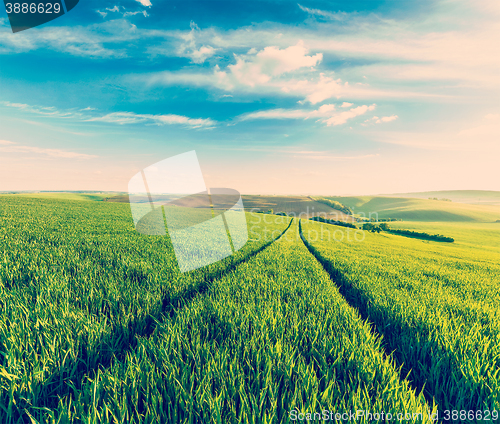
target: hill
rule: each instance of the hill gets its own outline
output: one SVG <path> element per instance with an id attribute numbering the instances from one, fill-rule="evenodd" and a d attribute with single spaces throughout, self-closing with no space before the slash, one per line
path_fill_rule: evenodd
<path id="1" fill-rule="evenodd" d="M 431 198 L 448 199 L 454 202 L 483 205 L 500 205 L 500 191 L 470 190 L 451 190 L 447 191 L 433 191 L 409 193 L 400 193 L 384 195 L 386 197 L 395 197 L 416 198 L 427 199 Z"/>
<path id="2" fill-rule="evenodd" d="M 367 217 L 371 216 L 381 218 L 394 218 L 409 221 L 480 222 L 493 222 L 500 218 L 500 206 L 490 205 L 476 205 L 444 201 L 403 197 L 369 196 L 357 196 L 355 197 L 331 197 L 331 199 L 338 201 L 353 209 L 355 214 L 363 214 Z"/>
<path id="3" fill-rule="evenodd" d="M 310 197 L 302 196 L 283 196 L 261 195 L 242 195 L 243 202 L 245 210 L 250 211 L 259 211 L 266 212 L 271 208 L 274 213 L 283 212 L 297 216 L 301 215 L 301 217 L 306 218 L 317 216 L 318 213 L 325 214 L 327 218 L 348 221 L 353 221 L 351 217 L 342 212 L 322 203 L 316 201 Z M 104 199 L 104 201 L 126 203 L 129 201 L 127 194 L 122 194 Z"/>
<path id="4" fill-rule="evenodd" d="M 27 192 L 21 191 L 23 192 L 4 192 L 0 193 L 0 195 L 9 195 L 24 196 L 32 198 L 57 199 L 64 200 L 98 201 L 103 201 L 105 198 L 117 196 L 119 194 L 116 192 L 101 192 L 97 191 L 93 192 L 77 191 L 47 192 L 41 191 L 31 192 L 25 191 Z"/>
<path id="5" fill-rule="evenodd" d="M 344 221 L 352 221 L 352 217 L 342 212 L 322 203 L 315 201 L 313 198 L 305 196 L 283 196 L 261 195 L 242 195 L 245 210 L 250 211 L 259 211 L 266 212 L 272 208 L 274 213 L 283 212 L 304 218 L 309 218 L 320 214 L 326 218 Z M 127 193 L 111 192 L 82 192 L 32 192 L 0 193 L 0 195 L 5 194 L 35 198 L 41 198 L 67 200 L 98 201 L 117 203 L 129 203 L 129 197 Z M 195 203 L 191 201 L 189 207 L 206 207 L 204 202 Z M 176 201 L 179 205 L 184 206 L 183 202 Z"/>

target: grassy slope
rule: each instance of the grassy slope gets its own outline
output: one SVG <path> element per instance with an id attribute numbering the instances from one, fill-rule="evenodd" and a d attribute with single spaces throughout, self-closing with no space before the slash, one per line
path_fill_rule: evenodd
<path id="1" fill-rule="evenodd" d="M 271 241 L 271 234 L 249 243 L 234 255 L 212 265 L 180 275 L 168 237 L 140 235 L 134 229 L 128 204 L 52 199 L 12 195 L 0 197 L 0 423 L 9 423 L 7 415 L 28 417 L 25 413 L 40 414 L 29 405 L 53 407 L 57 402 L 56 393 L 63 395 L 72 389 L 67 383 L 78 386 L 83 375 L 109 363 L 112 359 L 124 355 L 137 341 L 137 337 L 149 335 L 168 304 L 203 289 L 213 279 Z M 284 231 L 288 218 L 272 217 L 279 222 L 266 224 L 268 230 Z M 253 224 L 252 232 L 262 232 L 264 225 Z"/>
<path id="2" fill-rule="evenodd" d="M 74 192 L 41 192 L 37 193 L 27 193 L 5 194 L 0 194 L 0 200 L 4 195 L 9 197 L 13 196 L 33 198 L 46 199 L 74 200 L 87 201 L 101 201 L 105 198 L 118 195 L 116 192 L 98 192 L 94 193 Z"/>
<path id="3" fill-rule="evenodd" d="M 500 191 L 473 190 L 451 190 L 447 191 L 432 191 L 426 192 L 404 193 L 389 194 L 383 196 L 392 197 L 420 198 L 424 199 L 433 198 L 444 198 L 449 199 L 455 202 L 473 204 L 481 204 L 500 205 Z"/>
<path id="4" fill-rule="evenodd" d="M 405 370 L 411 370 L 411 379 L 417 387 L 426 387 L 427 396 L 435 399 L 443 409 L 490 409 L 500 401 L 500 377 L 498 372 L 500 353 L 499 295 L 500 253 L 493 243 L 500 238 L 500 228 L 485 224 L 450 224 L 449 230 L 458 236 L 454 244 L 423 241 L 386 234 L 365 233 L 365 240 L 361 242 L 334 242 L 330 225 L 309 222 L 304 227 L 304 232 L 335 275 L 343 293 L 353 305 L 372 321 L 383 336 L 388 350 L 394 350 L 399 364 L 405 364 Z M 414 228 L 429 230 L 428 226 L 421 223 L 415 223 Z M 342 230 L 346 233 L 350 232 L 353 240 L 352 230 Z M 477 226 L 483 227 L 478 234 Z"/>
<path id="5" fill-rule="evenodd" d="M 493 206 L 473 205 L 451 202 L 430 200 L 426 199 L 404 198 L 399 198 L 375 196 L 359 196 L 355 197 L 332 197 L 331 199 L 336 200 L 352 208 L 355 213 L 363 213 L 368 217 L 371 212 L 375 218 L 377 212 L 379 218 L 391 218 L 402 219 L 406 221 L 440 221 L 463 222 L 493 222 L 500 218 L 500 206 Z"/>
<path id="6" fill-rule="evenodd" d="M 42 422 L 95 422 L 160 423 L 189 422 L 218 423 L 285 422 L 292 406 L 304 411 L 363 409 L 373 411 L 426 411 L 427 405 L 422 396 L 415 395 L 380 348 L 380 341 L 342 298 L 322 268 L 306 250 L 292 226 L 288 237 L 241 263 L 234 263 L 234 257 L 189 274 L 179 275 L 167 237 L 142 236 L 133 230 L 127 205 L 10 196 L 1 199 L 0 222 L 0 346 L 7 355 L 0 355 L 0 422 L 10 424 L 16 416 L 29 423 L 29 414 Z M 284 230 L 286 218 L 272 217 L 280 222 L 259 226 L 253 218 L 252 230 Z M 244 246 L 240 259 L 264 245 L 265 239 Z"/>
<path id="7" fill-rule="evenodd" d="M 283 212 L 294 214 L 298 217 L 300 213 L 302 217 L 309 217 L 317 215 L 318 213 L 325 214 L 332 219 L 346 220 L 350 221 L 352 218 L 339 211 L 332 208 L 327 205 L 317 202 L 306 196 L 281 196 L 259 195 L 242 195 L 243 203 L 246 210 L 257 210 L 265 212 L 270 209 L 273 209 L 274 213 Z M 124 203 L 129 202 L 128 195 L 108 196 L 108 202 L 117 202 Z"/>

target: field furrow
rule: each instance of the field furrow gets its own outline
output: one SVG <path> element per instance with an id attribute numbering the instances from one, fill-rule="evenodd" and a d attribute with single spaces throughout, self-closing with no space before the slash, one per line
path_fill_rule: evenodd
<path id="1" fill-rule="evenodd" d="M 85 374 L 110 365 L 113 360 L 125 356 L 137 343 L 137 337 L 150 335 L 164 314 L 182 307 L 190 298 L 207 289 L 211 282 L 225 274 L 267 247 L 291 225 L 291 219 L 276 216 L 267 226 L 252 225 L 254 239 L 232 256 L 212 265 L 184 274 L 179 272 L 168 237 L 139 235 L 135 231 L 129 215 L 128 205 L 50 200 L 11 199 L 7 201 L 3 197 L 0 218 L 0 311 L 0 422 L 5 422 L 2 417 L 27 417 L 26 413 L 36 405 L 50 408 L 57 405 L 59 397 L 78 385 Z"/>
<path id="2" fill-rule="evenodd" d="M 394 352 L 394 357 L 416 388 L 423 389 L 427 399 L 438 404 L 441 413 L 446 410 L 497 411 L 500 404 L 500 314 L 498 306 L 490 300 L 499 294 L 490 292 L 498 285 L 499 255 L 486 250 L 480 253 L 471 252 L 466 245 L 443 247 L 436 242 L 424 242 L 391 235 L 365 234 L 362 241 L 356 241 L 353 230 L 345 229 L 342 241 L 333 234 L 339 230 L 333 226 L 309 222 L 304 232 L 306 245 L 328 272 L 347 301 L 375 326 L 377 332 L 382 335 L 386 350 Z"/>
<path id="3" fill-rule="evenodd" d="M 381 352 L 380 342 L 371 329 L 345 301 L 328 275 L 310 254 L 300 240 L 296 224 L 281 239 L 214 281 L 205 291 L 187 300 L 183 307 L 159 322 L 151 336 L 139 338 L 137 345 L 122 358 L 113 362 L 110 367 L 89 373 L 76 390 L 61 400 L 52 413 L 70 422 L 73 416 L 86 421 L 98 418 L 102 422 L 155 423 L 282 423 L 295 421 L 299 413 L 354 413 L 358 410 L 374 413 L 419 413 L 406 422 L 428 422 L 428 406 L 423 396 L 416 395 L 405 380 L 401 380 L 392 360 Z M 362 417 L 358 417 L 358 422 L 369 422 Z"/>

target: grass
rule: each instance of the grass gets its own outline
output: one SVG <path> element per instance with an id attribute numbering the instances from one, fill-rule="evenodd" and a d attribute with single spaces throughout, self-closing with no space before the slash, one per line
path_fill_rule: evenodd
<path id="1" fill-rule="evenodd" d="M 133 352 L 98 374 L 86 379 L 71 404 L 66 400 L 58 405 L 58 410 L 69 418 L 70 412 L 86 419 L 100 417 L 105 423 L 111 416 L 118 422 L 133 422 L 268 423 L 289 422 L 290 411 L 355 410 L 411 411 L 427 415 L 428 406 L 423 397 L 416 394 L 400 376 L 392 361 L 380 348 L 380 341 L 340 295 L 335 285 L 299 239 L 296 224 L 277 242 L 215 281 L 207 291 L 180 305 L 171 316 L 165 318 L 149 338 L 141 338 Z"/>
<path id="2" fill-rule="evenodd" d="M 446 198 L 456 202 L 474 204 L 481 204 L 500 205 L 500 191 L 474 190 L 450 190 L 448 191 L 433 191 L 427 192 L 405 193 L 395 194 L 389 196 L 404 197 L 410 197 L 427 199 L 432 198 Z"/>
<path id="3" fill-rule="evenodd" d="M 448 409 L 482 410 L 497 407 L 500 402 L 500 316 L 498 282 L 500 267 L 500 254 L 498 249 L 482 248 L 480 238 L 471 249 L 471 226 L 456 234 L 456 242 L 452 244 L 415 240 L 388 234 L 374 234 L 366 232 L 364 241 L 359 243 L 335 242 L 328 225 L 309 221 L 303 232 L 310 237 L 310 249 L 336 281 L 346 299 L 374 324 L 377 332 L 382 335 L 386 349 L 394 352 L 397 363 L 407 372 L 414 387 L 423 388 L 428 400 L 437 402 L 441 411 Z M 486 245 L 500 234 L 498 229 L 487 237 Z M 428 226 L 421 224 L 414 227 L 429 230 Z"/>
<path id="4" fill-rule="evenodd" d="M 451 222 L 493 222 L 500 218 L 500 206 L 484 205 L 474 205 L 444 201 L 440 201 L 425 199 L 372 196 L 359 196 L 357 197 L 332 197 L 332 199 L 340 202 L 351 208 L 355 214 L 363 214 L 367 217 L 371 217 L 401 219 L 406 221 Z"/>
<path id="5" fill-rule="evenodd" d="M 273 209 L 274 213 L 283 212 L 296 216 L 309 217 L 314 216 L 320 213 L 343 220 L 351 220 L 349 216 L 342 212 L 320 202 L 313 200 L 313 198 L 304 196 L 276 196 L 254 195 L 242 195 L 245 210 L 250 211 L 261 211 L 266 212 L 270 209 Z M 121 195 L 111 196 L 107 197 L 107 201 L 114 202 L 120 202 L 125 203 L 129 201 L 128 195 L 123 194 Z"/>
<path id="6" fill-rule="evenodd" d="M 300 221 L 304 240 L 299 236 L 298 219 L 262 214 L 247 214 L 250 240 L 234 255 L 195 271 L 180 274 L 168 236 L 144 236 L 134 230 L 128 204 L 13 195 L 0 195 L 0 423 L 292 423 L 291 412 L 361 411 L 423 414 L 406 422 L 429 422 L 428 411 L 455 409 L 491 410 L 500 404 L 500 336 L 498 276 L 500 272 L 499 225 L 490 223 L 409 221 L 390 223 L 391 227 L 449 235 L 456 240 L 452 244 L 412 239 L 385 233 L 377 234 L 305 220 Z"/>
<path id="7" fill-rule="evenodd" d="M 0 198 L 3 196 L 7 196 L 9 197 L 16 196 L 32 198 L 47 199 L 73 200 L 92 201 L 100 201 L 111 196 L 116 196 L 115 192 L 50 192 L 38 192 L 34 193 L 26 192 L 21 192 L 16 194 L 0 194 Z"/>
<path id="8" fill-rule="evenodd" d="M 144 236 L 135 232 L 127 204 L 32 198 L 23 196 L 6 196 L 1 198 L 0 239 L 0 368 L 0 416 L 24 418 L 41 406 L 50 408 L 57 404 L 58 396 L 66 394 L 85 375 L 123 355 L 137 343 L 137 336 L 151 334 L 157 321 L 171 306 L 207 288 L 211 281 L 272 242 L 270 236 L 249 243 L 234 255 L 210 266 L 185 274 L 179 272 L 168 237 Z M 276 217 L 277 222 L 266 225 L 279 233 L 290 223 L 288 219 Z M 263 227 L 254 225 L 253 232 Z"/>

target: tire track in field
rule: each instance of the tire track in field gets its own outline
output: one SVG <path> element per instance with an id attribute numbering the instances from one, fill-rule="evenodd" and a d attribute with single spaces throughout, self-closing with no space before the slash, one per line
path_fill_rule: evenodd
<path id="1" fill-rule="evenodd" d="M 64 367 L 54 372 L 32 390 L 44 394 L 40 401 L 33 404 L 32 408 L 56 408 L 59 399 L 81 389 L 81 384 L 85 376 L 91 374 L 101 368 L 108 368 L 114 360 L 120 360 L 137 345 L 137 337 L 149 337 L 154 331 L 158 322 L 164 317 L 172 318 L 176 313 L 185 308 L 194 297 L 207 291 L 215 280 L 222 277 L 267 248 L 280 239 L 289 229 L 294 221 L 294 217 L 281 234 L 245 256 L 233 262 L 222 270 L 209 274 L 173 296 L 168 295 L 163 299 L 161 308 L 156 312 L 138 320 L 131 321 L 125 326 L 115 327 L 90 350 L 83 349 L 78 356 L 71 361 L 65 362 Z M 17 418 L 24 417 L 28 419 L 23 410 L 17 410 Z M 90 358 L 98 358 L 89 366 L 88 362 Z M 73 369 L 72 373 L 68 375 L 67 369 Z M 112 354 L 109 354 L 109 346 L 112 346 Z M 24 393 L 18 393 L 21 398 Z"/>
<path id="2" fill-rule="evenodd" d="M 295 219 L 292 218 L 289 224 L 279 236 L 264 244 L 259 248 L 245 256 L 235 261 L 222 270 L 210 274 L 202 280 L 191 285 L 180 293 L 172 296 L 168 296 L 163 299 L 163 305 L 162 307 L 163 313 L 168 313 L 171 318 L 176 310 L 183 306 L 182 304 L 188 301 L 198 294 L 206 292 L 214 280 L 218 279 L 222 277 L 267 248 L 282 237 L 289 229 Z"/>
<path id="3" fill-rule="evenodd" d="M 361 290 L 355 288 L 347 282 L 343 274 L 334 267 L 331 262 L 324 258 L 305 238 L 302 231 L 301 221 L 299 219 L 299 232 L 301 240 L 312 255 L 318 261 L 329 276 L 332 281 L 337 287 L 340 293 L 345 300 L 360 316 L 364 320 L 370 325 L 373 334 L 380 338 L 384 356 L 392 358 L 400 370 L 400 380 L 407 380 L 410 388 L 418 394 L 423 391 L 424 396 L 426 399 L 430 409 L 434 399 L 424 389 L 425 384 L 411 378 L 411 369 L 405 364 L 400 362 L 392 353 L 397 349 L 390 350 L 384 338 L 384 334 L 378 328 L 375 322 L 369 318 L 371 318 L 369 313 L 364 310 L 362 306 L 367 305 L 370 301 L 369 297 Z"/>

